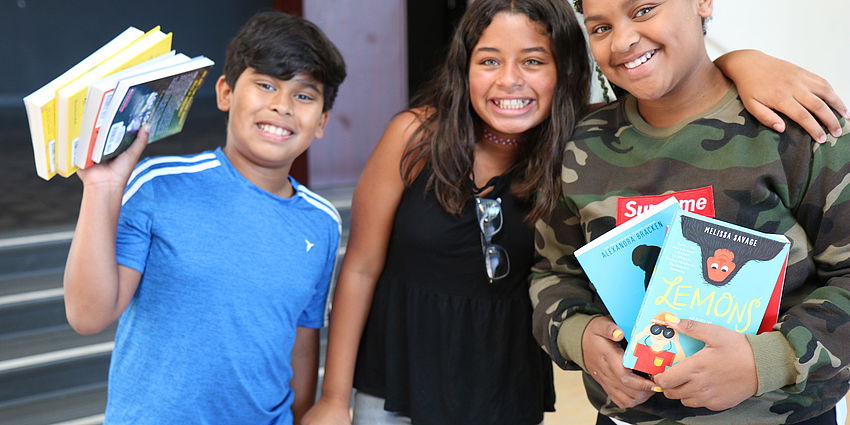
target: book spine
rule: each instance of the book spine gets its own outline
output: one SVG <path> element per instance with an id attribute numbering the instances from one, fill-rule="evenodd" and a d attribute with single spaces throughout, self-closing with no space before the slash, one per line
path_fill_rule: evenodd
<path id="1" fill-rule="evenodd" d="M 56 174 L 56 121 L 56 101 L 55 98 L 44 105 L 41 111 L 41 115 L 43 130 L 43 138 L 44 142 L 42 147 L 45 160 L 43 165 L 46 177 L 42 176 L 46 179 L 52 179 Z"/>
<path id="2" fill-rule="evenodd" d="M 85 162 L 83 168 L 91 167 L 95 163 L 92 158 L 92 156 L 96 149 L 96 145 L 99 133 L 103 123 L 103 118 L 105 110 L 104 107 L 108 105 L 112 98 L 112 94 L 114 93 L 114 89 L 111 89 L 103 94 L 95 116 L 95 120 L 88 145 L 87 152 L 85 156 Z"/>

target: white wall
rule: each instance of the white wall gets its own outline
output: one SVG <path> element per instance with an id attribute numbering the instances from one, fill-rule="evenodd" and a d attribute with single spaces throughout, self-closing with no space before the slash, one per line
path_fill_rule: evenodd
<path id="1" fill-rule="evenodd" d="M 310 187 L 317 188 L 336 186 L 354 186 L 365 162 L 392 116 L 404 109 L 407 102 L 407 67 L 406 8 L 404 0 L 303 0 L 304 16 L 320 26 L 343 54 L 347 67 L 347 76 L 336 100 L 324 138 L 314 142 L 309 151 Z"/>
<path id="2" fill-rule="evenodd" d="M 745 48 L 754 48 L 804 67 L 827 79 L 846 103 L 850 107 L 850 10 L 850 0 L 714 0 L 714 17 L 708 24 L 707 45 L 712 59 L 727 51 Z"/>

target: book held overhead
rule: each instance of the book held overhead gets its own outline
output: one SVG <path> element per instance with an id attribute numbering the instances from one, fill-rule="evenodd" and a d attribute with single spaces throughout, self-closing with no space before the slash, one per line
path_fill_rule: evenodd
<path id="1" fill-rule="evenodd" d="M 142 125 L 151 123 L 150 143 L 181 131 L 194 97 L 214 62 L 203 56 L 193 58 L 171 51 L 172 34 L 162 32 L 158 26 L 146 32 L 130 27 L 60 76 L 24 98 L 31 133 L 36 173 L 47 181 L 57 174 L 67 178 L 76 171 L 117 155 L 125 149 L 124 136 L 133 137 Z M 145 91 L 145 98 L 141 105 L 135 98 Z M 112 145 L 105 143 L 109 134 L 114 134 Z M 119 97 L 116 90 L 123 90 Z"/>

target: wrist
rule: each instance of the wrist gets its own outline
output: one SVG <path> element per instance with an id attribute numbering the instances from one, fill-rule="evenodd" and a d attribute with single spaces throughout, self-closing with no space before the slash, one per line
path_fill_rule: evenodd
<path id="1" fill-rule="evenodd" d="M 773 391 L 796 382 L 798 372 L 795 366 L 796 358 L 794 351 L 789 342 L 783 334 L 777 331 L 773 331 L 755 335 L 745 335 L 753 352 L 758 384 L 756 395 L 762 394 Z"/>
<path id="2" fill-rule="evenodd" d="M 341 390 L 340 392 L 332 391 L 327 391 L 323 390 L 319 401 L 329 406 L 343 408 L 347 409 L 350 405 L 351 391 L 348 391 L 346 395 Z"/>
<path id="3" fill-rule="evenodd" d="M 559 330 L 557 344 L 562 356 L 576 364 L 584 370 L 583 348 L 582 344 L 584 332 L 590 321 L 600 315 L 589 315 L 577 313 L 571 316 L 562 322 Z"/>
<path id="4" fill-rule="evenodd" d="M 83 197 L 86 198 L 96 200 L 102 200 L 121 199 L 123 196 L 125 184 L 112 182 L 85 182 L 83 185 Z"/>

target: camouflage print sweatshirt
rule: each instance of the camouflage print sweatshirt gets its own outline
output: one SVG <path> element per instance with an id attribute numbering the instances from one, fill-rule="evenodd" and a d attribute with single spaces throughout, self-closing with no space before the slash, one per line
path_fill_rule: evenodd
<path id="1" fill-rule="evenodd" d="M 636 212 L 637 197 L 683 192 L 694 208 L 713 208 L 715 218 L 765 232 L 785 234 L 792 242 L 779 320 L 773 331 L 747 337 L 754 353 L 758 378 L 758 393 L 734 408 L 719 412 L 687 407 L 658 393 L 636 408 L 621 409 L 608 399 L 601 386 L 585 373 L 584 381 L 591 403 L 604 414 L 635 424 L 792 424 L 825 412 L 847 393 L 850 375 L 850 167 L 850 124 L 842 122 L 845 135 L 819 146 L 797 126 L 789 125 L 785 133 L 774 133 L 746 112 L 734 89 L 704 114 L 667 128 L 654 128 L 639 117 L 636 100 L 630 96 L 596 111 L 579 123 L 572 141 L 565 148 L 562 173 L 564 199 L 552 217 L 536 222 L 536 256 L 530 291 L 534 308 L 534 335 L 561 368 L 583 368 L 581 336 L 590 318 L 608 313 L 572 255 L 577 248 L 615 227 L 616 217 L 627 218 Z"/>

